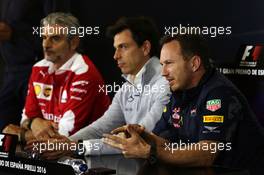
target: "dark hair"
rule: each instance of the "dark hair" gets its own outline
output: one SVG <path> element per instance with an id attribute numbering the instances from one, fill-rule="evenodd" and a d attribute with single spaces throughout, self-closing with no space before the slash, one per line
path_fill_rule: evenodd
<path id="1" fill-rule="evenodd" d="M 115 35 L 123 31 L 124 30 L 128 29 L 131 31 L 133 39 L 137 44 L 138 46 L 142 46 L 143 43 L 147 40 L 151 43 L 151 47 L 150 54 L 151 57 L 155 55 L 157 56 L 159 53 L 159 36 L 157 28 L 153 21 L 150 18 L 141 16 L 142 17 L 123 17 L 119 19 L 116 23 L 111 26 L 108 27 L 106 33 L 107 37 L 113 38 Z"/>
<path id="2" fill-rule="evenodd" d="M 192 56 L 196 55 L 200 56 L 203 65 L 206 70 L 210 69 L 212 66 L 209 56 L 209 49 L 206 41 L 201 35 L 193 34 L 179 35 L 181 34 L 177 35 L 173 35 L 175 36 L 168 35 L 163 37 L 160 41 L 161 48 L 164 44 L 165 44 L 170 42 L 174 40 L 178 41 L 181 47 L 181 51 L 183 56 L 187 59 L 192 57 Z"/>

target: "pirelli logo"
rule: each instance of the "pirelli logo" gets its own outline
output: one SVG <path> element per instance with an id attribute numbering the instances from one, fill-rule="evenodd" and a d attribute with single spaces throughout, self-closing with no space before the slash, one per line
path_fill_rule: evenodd
<path id="1" fill-rule="evenodd" d="M 210 122 L 219 123 L 223 123 L 224 119 L 224 116 L 216 115 L 205 115 L 207 116 L 203 116 L 203 122 L 206 123 L 212 123 Z"/>

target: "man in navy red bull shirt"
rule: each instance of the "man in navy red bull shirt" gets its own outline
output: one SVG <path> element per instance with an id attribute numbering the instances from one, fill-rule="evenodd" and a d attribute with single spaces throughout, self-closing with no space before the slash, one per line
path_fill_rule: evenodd
<path id="1" fill-rule="evenodd" d="M 144 128 L 138 125 L 126 125 L 111 132 L 115 134 L 121 131 L 126 131 L 130 137 L 125 139 L 112 135 L 106 134 L 104 142 L 122 150 L 123 154 L 127 157 L 138 158 L 145 158 L 151 163 L 159 161 L 179 166 L 211 166 L 215 165 L 234 168 L 263 167 L 263 155 L 264 141 L 263 130 L 249 106 L 245 98 L 237 88 L 226 78 L 211 67 L 209 60 L 207 48 L 203 39 L 197 35 L 178 35 L 173 37 L 169 36 L 163 38 L 160 62 L 162 65 L 162 74 L 169 82 L 172 93 L 170 101 L 166 106 L 163 112 L 161 120 L 157 123 L 152 133 L 144 131 Z"/>

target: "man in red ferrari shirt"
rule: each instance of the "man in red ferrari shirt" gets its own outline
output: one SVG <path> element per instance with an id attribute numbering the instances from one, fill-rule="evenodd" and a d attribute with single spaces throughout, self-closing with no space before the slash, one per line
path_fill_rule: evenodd
<path id="1" fill-rule="evenodd" d="M 104 84 L 102 77 L 94 65 L 89 58 L 76 52 L 80 41 L 77 31 L 79 26 L 78 20 L 70 14 L 60 13 L 53 13 L 45 17 L 41 22 L 42 26 L 40 30 L 43 40 L 42 42 L 45 58 L 34 65 L 33 67 L 28 89 L 28 92 L 21 122 L 21 127 L 10 125 L 5 128 L 2 132 L 19 135 L 20 140 L 28 140 L 33 137 L 38 138 L 50 138 L 54 136 L 58 133 L 67 136 L 71 135 L 83 127 L 88 125 L 94 121 L 102 115 L 108 107 L 110 103 L 109 97 L 104 93 L 99 90 Z"/>

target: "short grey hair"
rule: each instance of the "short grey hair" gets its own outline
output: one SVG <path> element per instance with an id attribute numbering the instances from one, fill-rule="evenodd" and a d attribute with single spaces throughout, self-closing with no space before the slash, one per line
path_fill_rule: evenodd
<path id="1" fill-rule="evenodd" d="M 69 13 L 58 12 L 52 13 L 51 13 L 40 21 L 42 27 L 49 25 L 49 26 L 58 24 L 57 25 L 68 28 L 68 31 L 70 31 L 70 29 L 75 28 L 77 30 L 80 26 L 79 20 L 76 17 Z M 67 38 L 70 39 L 74 36 L 78 36 L 78 34 L 74 35 L 70 33 L 72 32 L 67 32 Z"/>

